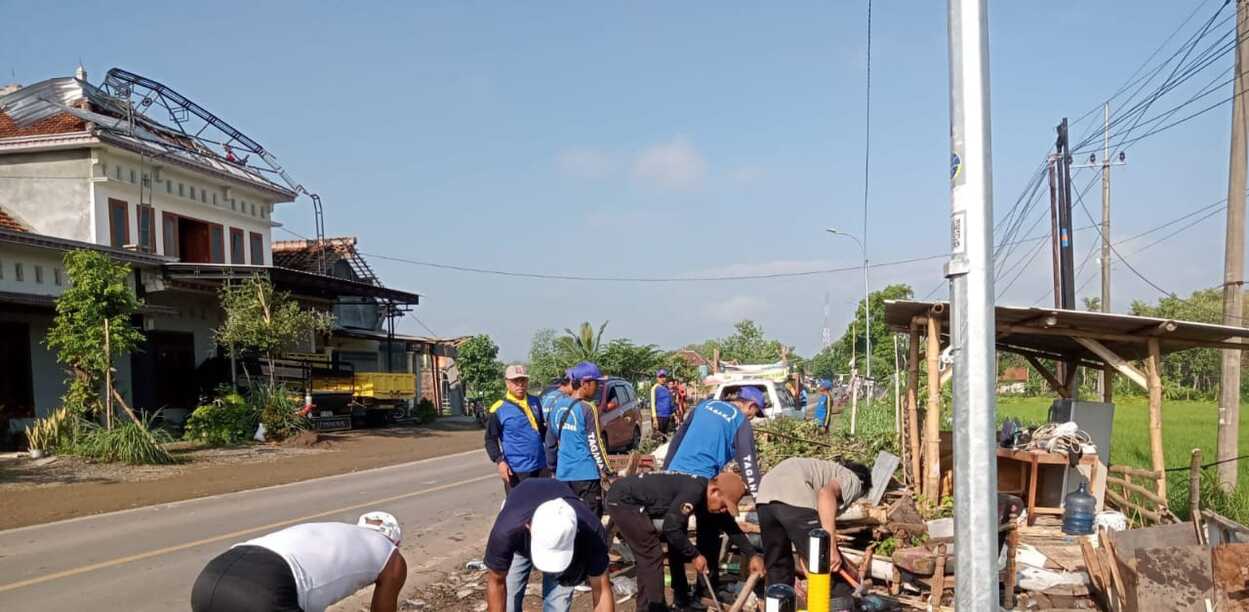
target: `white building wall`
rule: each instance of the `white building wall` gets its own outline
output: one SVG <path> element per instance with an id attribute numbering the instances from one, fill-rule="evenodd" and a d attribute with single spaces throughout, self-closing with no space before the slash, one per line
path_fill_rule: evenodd
<path id="1" fill-rule="evenodd" d="M 93 189 L 96 243 L 110 244 L 108 199 L 112 198 L 126 202 L 130 243 L 138 244 L 138 218 L 137 207 L 141 201 L 141 183 L 144 173 L 152 178 L 151 204 L 155 210 L 155 235 L 158 254 L 167 254 L 164 238 L 162 213 L 169 213 L 223 226 L 223 243 L 226 263 L 230 263 L 229 240 L 230 227 L 244 230 L 244 262 L 253 265 L 271 265 L 272 197 L 258 191 L 230 185 L 214 176 L 175 166 L 154 167 L 151 159 L 143 160 L 122 150 L 111 149 L 98 156 Z M 250 233 L 262 235 L 264 262 L 253 262 L 250 251 Z"/>
<path id="2" fill-rule="evenodd" d="M 42 249 L 26 249 L 6 246 L 0 248 L 0 292 L 5 292 L 52 296 L 58 296 L 63 293 L 68 284 L 68 279 L 64 271 L 63 263 L 58 253 Z"/>
<path id="3" fill-rule="evenodd" d="M 213 332 L 224 320 L 224 314 L 216 296 L 211 294 L 196 294 L 172 291 L 163 291 L 146 294 L 145 303 L 178 309 L 177 315 L 145 315 L 145 325 L 152 330 L 189 332 L 194 336 L 195 362 L 197 366 L 216 354 L 216 347 L 213 337 Z"/>
<path id="4" fill-rule="evenodd" d="M 90 185 L 92 166 L 90 151 L 85 148 L 68 150 L 0 155 L 0 206 L 15 216 L 36 233 L 89 242 L 96 242 L 93 227 Z"/>

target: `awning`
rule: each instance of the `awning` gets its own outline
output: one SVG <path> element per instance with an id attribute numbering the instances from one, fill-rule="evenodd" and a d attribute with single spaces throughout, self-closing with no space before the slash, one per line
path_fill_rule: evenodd
<path id="1" fill-rule="evenodd" d="M 55 311 L 55 307 L 57 296 L 7 292 L 0 292 L 0 310 L 13 309 L 8 307 L 14 307 L 18 310 L 43 312 L 50 311 Z M 179 313 L 176 308 L 150 304 L 143 304 L 139 310 L 139 314 L 150 315 L 175 316 Z"/>
<path id="2" fill-rule="evenodd" d="M 332 300 L 341 297 L 368 297 L 403 305 L 417 305 L 420 299 L 418 294 L 387 288 L 382 286 L 348 280 L 335 277 L 279 267 L 267 266 L 192 263 L 167 263 L 161 267 L 164 275 L 168 279 L 189 282 L 198 282 L 220 286 L 223 281 L 245 279 L 257 274 L 268 277 L 276 287 L 296 295 L 323 298 Z"/>

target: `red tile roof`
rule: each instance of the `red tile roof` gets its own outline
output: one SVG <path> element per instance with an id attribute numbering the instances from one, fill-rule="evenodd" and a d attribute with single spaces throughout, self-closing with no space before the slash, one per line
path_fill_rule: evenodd
<path id="1" fill-rule="evenodd" d="M 38 121 L 26 127 L 18 127 L 6 113 L 0 112 L 0 138 L 47 135 L 77 132 L 86 130 L 86 121 L 64 112 Z"/>
<path id="2" fill-rule="evenodd" d="M 0 209 L 0 229 L 24 232 L 28 232 L 29 230 L 14 218 L 6 213 L 4 210 Z"/>

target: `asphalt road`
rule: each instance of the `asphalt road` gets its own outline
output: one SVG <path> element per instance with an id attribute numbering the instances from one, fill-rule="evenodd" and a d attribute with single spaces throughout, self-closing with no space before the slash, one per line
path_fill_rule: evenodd
<path id="1" fill-rule="evenodd" d="M 269 488 L 185 501 L 0 532 L 0 610 L 31 610 L 160 611 L 189 609 L 189 592 L 200 570 L 213 557 L 238 542 L 303 521 L 352 521 L 368 509 L 383 509 L 397 516 L 404 528 L 403 551 L 412 573 L 428 570 L 466 547 L 481 547 L 483 529 L 487 529 L 502 500 L 502 487 L 484 452 L 476 451 Z"/>

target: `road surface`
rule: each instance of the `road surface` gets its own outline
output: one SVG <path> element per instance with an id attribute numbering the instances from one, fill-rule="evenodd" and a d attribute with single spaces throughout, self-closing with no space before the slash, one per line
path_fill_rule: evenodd
<path id="1" fill-rule="evenodd" d="M 368 508 L 390 511 L 401 521 L 404 531 L 403 551 L 410 567 L 410 575 L 432 569 L 470 546 L 479 548 L 503 498 L 501 483 L 483 451 L 475 451 L 268 488 L 173 503 L 0 532 L 0 610 L 78 610 L 151 612 L 189 609 L 189 592 L 202 566 L 230 545 L 298 522 L 315 521 L 352 521 Z"/>

